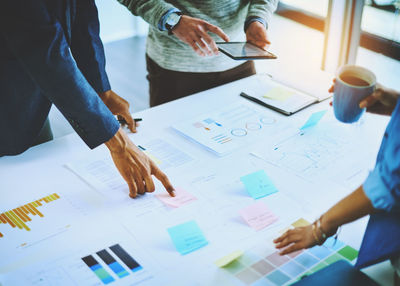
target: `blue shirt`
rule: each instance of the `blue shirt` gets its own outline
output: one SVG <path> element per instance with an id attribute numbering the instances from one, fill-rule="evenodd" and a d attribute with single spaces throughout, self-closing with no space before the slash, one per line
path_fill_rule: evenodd
<path id="1" fill-rule="evenodd" d="M 386 129 L 377 158 L 376 164 L 374 170 L 370 173 L 363 186 L 364 191 L 366 195 L 371 201 L 374 207 L 388 212 L 394 210 L 400 210 L 400 100 L 398 100 L 396 107 L 392 114 L 391 119 Z"/>
<path id="2" fill-rule="evenodd" d="M 96 93 L 110 90 L 110 85 L 105 70 L 105 60 L 103 47 L 99 35 L 99 25 L 97 11 L 94 0 L 1 0 L 0 6 L 0 156 L 21 153 L 31 146 L 43 125 L 52 104 L 58 108 L 89 147 L 93 148 L 107 141 L 117 132 L 119 125 L 112 114 Z"/>

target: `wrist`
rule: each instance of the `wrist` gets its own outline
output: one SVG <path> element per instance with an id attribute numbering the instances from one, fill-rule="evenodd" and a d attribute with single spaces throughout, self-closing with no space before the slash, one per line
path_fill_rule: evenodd
<path id="1" fill-rule="evenodd" d="M 319 218 L 320 230 L 328 237 L 332 236 L 336 233 L 339 226 L 337 225 L 335 221 L 325 214 Z"/>
<path id="2" fill-rule="evenodd" d="M 105 143 L 106 147 L 108 148 L 110 152 L 115 153 L 121 153 L 125 151 L 128 145 L 128 141 L 129 143 L 127 136 L 124 131 L 120 128 L 119 128 L 115 135 L 109 140 L 106 142 Z"/>

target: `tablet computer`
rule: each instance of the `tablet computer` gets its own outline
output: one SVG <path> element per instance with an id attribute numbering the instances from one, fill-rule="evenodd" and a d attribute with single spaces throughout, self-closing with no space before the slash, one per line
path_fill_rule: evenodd
<path id="1" fill-rule="evenodd" d="M 273 54 L 258 47 L 250 43 L 246 42 L 216 42 L 217 45 L 220 51 L 235 60 L 244 60 L 267 59 L 276 59 L 277 57 Z"/>

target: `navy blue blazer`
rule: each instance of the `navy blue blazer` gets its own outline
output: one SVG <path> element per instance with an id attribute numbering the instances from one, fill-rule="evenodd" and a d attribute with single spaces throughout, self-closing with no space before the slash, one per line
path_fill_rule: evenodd
<path id="1" fill-rule="evenodd" d="M 110 139 L 117 132 L 119 125 L 112 114 L 96 93 L 111 89 L 105 70 L 105 57 L 102 43 L 99 37 L 99 26 L 97 9 L 93 0 L 1 0 L 0 5 L 0 144 L 0 156 L 19 154 L 31 146 L 41 129 L 47 117 L 52 103 L 58 108 L 89 147 L 94 148 Z"/>

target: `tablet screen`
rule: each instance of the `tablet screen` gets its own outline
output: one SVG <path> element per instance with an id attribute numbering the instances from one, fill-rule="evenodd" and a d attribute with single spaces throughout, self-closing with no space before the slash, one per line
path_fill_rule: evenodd
<path id="1" fill-rule="evenodd" d="M 274 59 L 277 57 L 271 53 L 260 48 L 252 44 L 244 42 L 218 42 L 217 45 L 222 52 L 235 59 Z"/>

